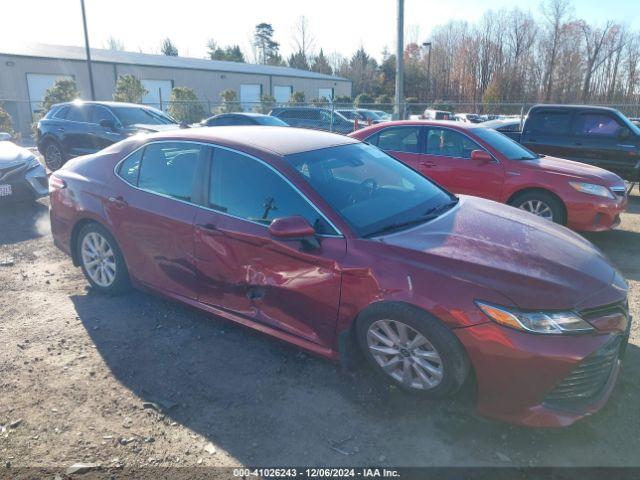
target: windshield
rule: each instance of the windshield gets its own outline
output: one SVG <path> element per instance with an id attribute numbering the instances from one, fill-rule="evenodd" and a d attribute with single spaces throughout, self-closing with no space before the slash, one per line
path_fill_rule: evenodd
<path id="1" fill-rule="evenodd" d="M 539 156 L 503 134 L 495 130 L 487 128 L 476 128 L 472 132 L 510 160 L 531 160 L 539 158 Z"/>
<path id="2" fill-rule="evenodd" d="M 352 110 L 339 110 L 338 113 L 342 115 L 344 117 L 350 120 L 355 120 L 356 118 L 360 119 L 364 119 L 362 115 Z"/>
<path id="3" fill-rule="evenodd" d="M 115 114 L 124 127 L 139 124 L 150 125 L 173 124 L 177 123 L 172 119 L 161 111 L 142 107 L 113 107 L 112 109 Z"/>
<path id="4" fill-rule="evenodd" d="M 398 230 L 431 220 L 456 203 L 456 198 L 419 174 L 375 147 L 366 144 L 358 143 L 305 152 L 286 156 L 287 160 L 333 209 L 337 211 L 359 236 L 364 237 Z"/>
<path id="5" fill-rule="evenodd" d="M 288 124 L 282 120 L 276 117 L 270 116 L 261 116 L 256 118 L 259 124 L 263 125 L 276 126 L 288 126 Z"/>
<path id="6" fill-rule="evenodd" d="M 380 118 L 375 112 L 368 110 L 362 110 L 358 111 L 358 113 L 367 120 L 373 120 L 371 121 L 379 120 Z"/>

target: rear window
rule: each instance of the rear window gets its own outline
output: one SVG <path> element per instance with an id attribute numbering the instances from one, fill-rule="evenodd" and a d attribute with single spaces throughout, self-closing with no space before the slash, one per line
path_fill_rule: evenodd
<path id="1" fill-rule="evenodd" d="M 62 106 L 53 111 L 51 115 L 52 118 L 61 119 L 65 119 L 71 107 L 67 106 Z"/>
<path id="2" fill-rule="evenodd" d="M 524 133 L 535 133 L 549 135 L 564 135 L 568 134 L 570 129 L 571 115 L 569 111 L 541 110 L 530 116 L 530 120 L 526 125 L 528 131 Z"/>

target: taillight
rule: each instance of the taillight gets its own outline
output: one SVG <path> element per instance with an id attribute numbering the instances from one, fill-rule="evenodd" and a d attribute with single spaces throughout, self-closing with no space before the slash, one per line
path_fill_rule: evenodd
<path id="1" fill-rule="evenodd" d="M 54 174 L 52 174 L 49 178 L 49 193 L 51 193 L 57 190 L 63 189 L 67 186 L 65 181 Z"/>

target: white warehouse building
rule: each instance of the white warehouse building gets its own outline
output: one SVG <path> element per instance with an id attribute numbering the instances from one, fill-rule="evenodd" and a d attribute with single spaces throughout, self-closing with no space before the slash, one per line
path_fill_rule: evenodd
<path id="1" fill-rule="evenodd" d="M 236 91 L 241 105 L 249 105 L 259 102 L 263 95 L 271 95 L 279 103 L 287 102 L 293 92 L 304 92 L 306 101 L 318 98 L 332 99 L 337 96 L 351 96 L 352 85 L 351 81 L 340 77 L 286 67 L 231 62 L 100 49 L 91 49 L 92 65 L 96 100 L 112 100 L 117 79 L 121 75 L 130 74 L 141 80 L 148 92 L 142 103 L 159 106 L 167 102 L 174 87 L 181 86 L 193 89 L 203 105 L 215 105 L 221 103 L 220 92 L 230 89 Z M 61 78 L 70 78 L 74 79 L 84 99 L 90 99 L 91 91 L 84 47 L 37 44 L 28 44 L 9 48 L 0 45 L 0 104 L 13 118 L 15 130 L 28 135 L 33 120 L 41 110 L 41 104 L 45 91 Z"/>

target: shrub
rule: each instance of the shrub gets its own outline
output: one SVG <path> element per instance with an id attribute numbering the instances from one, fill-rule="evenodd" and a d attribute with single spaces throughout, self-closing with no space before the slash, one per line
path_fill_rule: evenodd
<path id="1" fill-rule="evenodd" d="M 136 103 L 142 103 L 142 97 L 148 93 L 148 92 L 139 79 L 132 75 L 127 74 L 125 75 L 120 75 L 117 81 L 115 91 L 113 95 L 114 100 L 119 102 Z"/>
<path id="2" fill-rule="evenodd" d="M 365 93 L 361 93 L 355 98 L 354 105 L 358 108 L 365 107 L 374 103 L 374 98 L 370 95 Z"/>
<path id="3" fill-rule="evenodd" d="M 13 136 L 15 133 L 13 129 L 12 120 L 9 114 L 0 106 L 0 132 L 5 132 L 10 134 Z"/>
<path id="4" fill-rule="evenodd" d="M 220 108 L 220 113 L 228 113 L 240 110 L 240 105 L 237 99 L 237 94 L 235 90 L 228 89 L 221 92 L 220 96 L 222 100 L 222 105 Z"/>
<path id="5" fill-rule="evenodd" d="M 300 91 L 295 91 L 297 92 L 293 92 L 288 103 L 291 104 L 300 104 L 305 103 L 305 93 Z"/>
<path id="6" fill-rule="evenodd" d="M 260 112 L 260 113 L 267 114 L 276 106 L 276 101 L 275 97 L 268 95 L 263 95 L 261 98 L 261 103 L 259 108 Z"/>
<path id="7" fill-rule="evenodd" d="M 174 87 L 171 92 L 170 99 L 170 105 L 167 110 L 169 114 L 177 120 L 182 122 L 191 123 L 199 122 L 205 118 L 205 110 L 193 90 L 187 87 Z"/>

